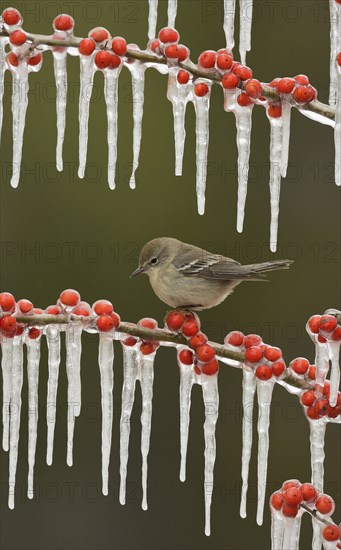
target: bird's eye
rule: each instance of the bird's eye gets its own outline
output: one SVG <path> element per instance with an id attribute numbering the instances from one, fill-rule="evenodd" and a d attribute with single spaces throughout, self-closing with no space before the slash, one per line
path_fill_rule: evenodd
<path id="1" fill-rule="evenodd" d="M 150 262 L 151 265 L 156 265 L 158 262 L 158 258 L 155 257 L 151 259 Z"/>

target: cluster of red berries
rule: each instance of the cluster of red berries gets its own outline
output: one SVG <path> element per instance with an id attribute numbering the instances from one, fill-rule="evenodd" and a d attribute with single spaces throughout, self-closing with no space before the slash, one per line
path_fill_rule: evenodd
<path id="1" fill-rule="evenodd" d="M 327 314 L 322 315 L 315 315 L 310 318 L 307 323 L 306 328 L 308 333 L 315 339 L 320 343 L 333 342 L 341 342 L 341 327 L 338 323 L 336 317 L 333 315 Z"/>
<path id="2" fill-rule="evenodd" d="M 129 336 L 122 340 L 122 344 L 126 346 L 133 347 L 138 346 L 139 351 L 144 355 L 150 355 L 156 352 L 160 344 L 158 341 L 154 341 L 150 340 L 146 341 L 142 340 L 142 341 L 133 336 Z M 158 324 L 156 320 L 152 318 L 142 318 L 137 324 L 141 327 L 154 330 L 158 328 Z"/>
<path id="3" fill-rule="evenodd" d="M 95 49 L 99 49 L 95 56 L 94 60 L 97 67 L 101 70 L 109 69 L 108 70 L 116 69 L 121 66 L 124 57 L 127 51 L 127 47 L 126 40 L 119 36 L 112 38 L 108 30 L 102 27 L 97 27 L 88 32 L 88 37 L 82 40 L 79 45 L 79 51 L 81 55 L 88 56 L 92 55 Z"/>
<path id="4" fill-rule="evenodd" d="M 341 414 L 341 394 L 339 391 L 338 394 L 336 405 L 332 407 L 329 402 L 330 394 L 330 384 L 327 380 L 323 386 L 316 384 L 314 388 L 303 392 L 300 396 L 300 401 L 305 408 L 305 412 L 308 418 L 315 420 L 319 419 L 323 417 L 336 418 Z"/>
<path id="5" fill-rule="evenodd" d="M 206 375 L 214 375 L 218 373 L 219 369 L 219 364 L 213 347 L 208 343 L 208 339 L 200 330 L 200 321 L 197 315 L 191 312 L 175 310 L 168 313 L 165 320 L 165 324 L 170 331 L 181 334 L 186 338 L 188 346 L 193 350 L 185 349 L 179 353 L 179 359 L 182 364 L 190 366 L 194 365 L 194 370 L 197 375 L 205 374 Z"/>
<path id="6" fill-rule="evenodd" d="M 9 41 L 12 48 L 15 50 L 25 45 L 27 41 L 27 36 L 21 27 L 23 20 L 21 13 L 16 8 L 8 8 L 3 11 L 1 16 L 6 28 L 10 35 Z M 35 51 L 29 52 L 29 57 L 26 57 L 25 61 L 32 70 L 37 70 L 41 65 L 43 57 L 42 53 Z M 17 67 L 20 61 L 19 56 L 12 50 L 7 56 L 6 60 L 10 67 Z"/>
<path id="7" fill-rule="evenodd" d="M 277 378 L 282 377 L 286 370 L 286 366 L 282 355 L 282 351 L 278 348 L 265 344 L 260 336 L 255 334 L 250 334 L 245 336 L 241 331 L 232 331 L 225 337 L 224 342 L 226 345 L 235 347 L 244 352 L 245 360 L 245 364 L 254 369 L 256 377 L 261 380 L 269 380 L 274 376 Z"/>
<path id="8" fill-rule="evenodd" d="M 22 299 L 17 302 L 12 294 L 8 292 L 2 292 L 0 295 L 0 336 L 8 338 L 12 338 L 15 336 L 19 336 L 24 333 L 25 325 L 17 322 L 16 317 L 20 315 L 35 315 L 44 313 L 42 309 L 38 308 L 35 308 L 32 302 L 26 299 Z M 41 332 L 37 327 L 30 327 L 27 334 L 30 339 L 35 339 L 39 337 Z"/>
<path id="9" fill-rule="evenodd" d="M 333 514 L 335 507 L 334 500 L 328 495 L 319 493 L 315 487 L 310 483 L 301 484 L 298 480 L 290 480 L 285 482 L 280 490 L 273 493 L 270 498 L 270 505 L 271 509 L 282 513 L 283 516 L 291 518 L 296 517 L 302 502 L 309 507 L 311 511 L 319 514 L 325 517 L 329 517 Z M 323 530 L 323 538 L 327 541 L 338 541 L 340 537 L 339 527 L 331 522 Z"/>

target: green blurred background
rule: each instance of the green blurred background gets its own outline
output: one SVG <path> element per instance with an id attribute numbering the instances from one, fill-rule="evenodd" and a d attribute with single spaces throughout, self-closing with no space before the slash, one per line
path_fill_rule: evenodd
<path id="1" fill-rule="evenodd" d="M 250 178 L 244 234 L 236 233 L 236 153 L 234 117 L 223 112 L 221 91 L 215 89 L 212 97 L 206 213 L 202 218 L 196 213 L 194 116 L 192 106 L 187 112 L 187 137 L 183 176 L 175 178 L 172 110 L 166 98 L 167 79 L 153 70 L 147 71 L 143 140 L 135 192 L 128 187 L 132 158 L 132 98 L 129 72 L 124 68 L 120 80 L 117 190 L 109 191 L 106 178 L 107 164 L 106 125 L 102 75 L 97 73 L 90 117 L 87 178 L 81 181 L 77 178 L 79 59 L 68 58 L 69 92 L 64 153 L 65 170 L 60 174 L 55 169 L 55 94 L 51 54 L 46 54 L 41 72 L 30 77 L 31 86 L 24 145 L 21 183 L 16 191 L 10 187 L 12 145 L 11 126 L 10 74 L 6 74 L 1 161 L 1 287 L 44 307 L 55 302 L 62 288 L 75 287 L 90 304 L 101 296 L 112 300 L 123 320 L 134 321 L 147 315 L 162 321 L 166 308 L 153 294 L 146 278 L 128 279 L 138 260 L 138 251 L 145 242 L 157 236 L 172 236 L 234 257 L 244 263 L 284 257 L 297 259 L 291 270 L 272 274 L 270 284 L 247 283 L 240 286 L 224 305 L 201 314 L 204 329 L 210 338 L 220 342 L 230 329 L 261 333 L 265 341 L 281 346 L 288 361 L 299 355 L 314 359 L 314 349 L 303 328 L 310 315 L 340 304 L 340 191 L 333 182 L 333 133 L 330 127 L 322 126 L 293 111 L 289 175 L 282 185 L 278 254 L 269 253 L 269 127 L 263 109 L 254 109 Z M 127 503 L 124 508 L 118 504 L 119 470 L 119 423 L 122 380 L 121 352 L 118 348 L 115 366 L 114 419 L 109 497 L 101 497 L 101 423 L 97 336 L 85 334 L 82 367 L 83 412 L 76 424 L 73 468 L 66 466 L 66 380 L 64 360 L 61 367 L 53 467 L 45 465 L 46 441 L 45 411 L 47 375 L 46 350 L 44 341 L 40 373 L 40 419 L 35 471 L 36 497 L 32 502 L 26 500 L 27 450 L 27 381 L 22 389 L 24 398 L 17 478 L 16 509 L 9 512 L 6 502 L 8 456 L 2 452 L 1 547 L 6 550 L 200 549 L 262 549 L 270 547 L 270 517 L 267 509 L 263 527 L 256 526 L 256 441 L 251 464 L 248 518 L 242 521 L 239 514 L 241 442 L 241 372 L 222 367 L 219 378 L 221 406 L 217 429 L 217 451 L 211 537 L 204 536 L 203 455 L 203 408 L 200 387 L 194 387 L 186 484 L 179 482 L 179 428 L 178 373 L 173 350 L 161 349 L 156 360 L 151 446 L 149 458 L 149 511 L 141 511 L 140 392 L 138 388 L 132 422 Z M 307 73 L 318 90 L 320 99 L 327 102 L 329 71 L 329 26 L 327 1 L 256 1 L 252 34 L 253 49 L 246 59 L 260 80 L 268 81 L 277 76 Z M 83 36 L 97 24 L 144 47 L 147 38 L 148 1 L 88 1 L 78 2 L 14 2 L 25 17 L 25 30 L 49 34 L 54 16 L 66 11 L 76 17 L 76 35 Z M 269 493 L 289 478 L 310 479 L 309 429 L 295 396 L 276 386 L 273 399 L 268 476 Z M 195 61 L 202 50 L 223 48 L 222 1 L 179 0 L 177 26 Z M 340 440 L 337 426 L 330 425 L 326 435 L 325 488 L 340 504 Z M 310 520 L 304 517 L 300 548 L 311 548 Z M 166 24 L 167 0 L 159 0 L 158 29 Z"/>

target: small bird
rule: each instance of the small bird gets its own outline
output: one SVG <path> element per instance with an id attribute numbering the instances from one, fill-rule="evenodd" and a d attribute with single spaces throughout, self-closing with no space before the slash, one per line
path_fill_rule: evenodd
<path id="1" fill-rule="evenodd" d="M 244 280 L 266 280 L 264 273 L 274 270 L 287 269 L 291 264 L 292 260 L 278 260 L 248 265 L 242 265 L 233 259 L 211 253 L 193 245 L 184 243 L 174 238 L 161 237 L 149 241 L 142 249 L 139 260 L 139 267 L 132 273 L 131 278 L 143 272 L 148 275 L 152 287 L 157 296 L 165 303 L 173 308 L 181 308 L 195 310 L 209 309 L 221 303 L 233 290 L 240 283 Z"/>

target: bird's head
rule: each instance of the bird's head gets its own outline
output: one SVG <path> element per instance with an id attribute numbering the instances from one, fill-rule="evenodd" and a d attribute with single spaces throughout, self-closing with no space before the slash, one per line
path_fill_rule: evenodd
<path id="1" fill-rule="evenodd" d="M 161 267 L 174 257 L 173 251 L 177 249 L 178 240 L 169 238 L 164 237 L 150 240 L 142 249 L 140 255 L 138 268 L 131 274 L 131 278 L 141 273 L 145 273 L 149 276 L 156 273 Z"/>

